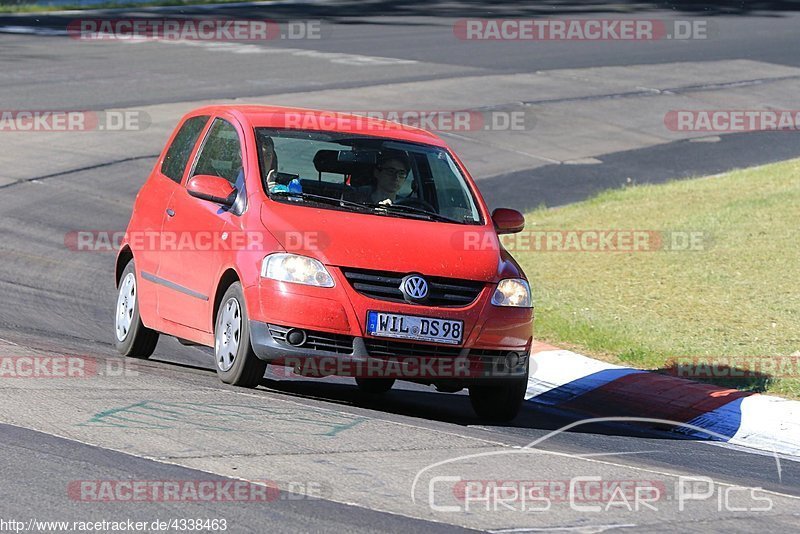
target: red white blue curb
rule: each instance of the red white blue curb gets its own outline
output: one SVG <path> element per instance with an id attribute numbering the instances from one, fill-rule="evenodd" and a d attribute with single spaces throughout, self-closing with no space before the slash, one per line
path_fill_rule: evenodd
<path id="1" fill-rule="evenodd" d="M 800 457 L 800 402 L 701 383 L 666 375 L 610 364 L 569 351 L 546 345 L 539 344 L 534 347 L 526 396 L 528 402 L 591 417 L 639 417 L 673 421 L 705 429 L 714 434 L 705 434 L 693 428 L 676 426 L 673 430 L 692 437 L 726 442 L 731 444 L 788 456 Z"/>

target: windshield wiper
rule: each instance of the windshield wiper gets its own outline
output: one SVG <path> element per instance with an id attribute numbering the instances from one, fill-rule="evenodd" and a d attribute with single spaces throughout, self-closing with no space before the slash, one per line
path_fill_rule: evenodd
<path id="1" fill-rule="evenodd" d="M 396 215 L 398 212 L 409 215 L 419 215 L 431 220 L 461 224 L 463 222 L 427 210 L 406 205 L 398 204 L 362 203 L 347 200 L 340 198 L 330 197 L 308 193 L 284 191 L 271 192 L 271 196 L 293 197 L 337 205 L 341 207 L 350 207 L 365 211 L 382 212 L 389 213 L 394 212 Z"/>
<path id="2" fill-rule="evenodd" d="M 330 197 L 308 193 L 284 191 L 278 191 L 270 193 L 271 196 L 294 197 L 300 198 L 304 200 L 309 200 L 336 205 L 343 207 L 352 207 L 357 208 L 363 211 L 372 211 L 372 207 L 367 205 L 334 197 Z"/>
<path id="3" fill-rule="evenodd" d="M 462 222 L 439 214 L 431 211 L 403 204 L 370 204 L 368 205 L 377 209 L 382 209 L 399 211 L 404 213 L 424 215 L 430 219 L 442 222 L 456 223 L 461 224 Z"/>

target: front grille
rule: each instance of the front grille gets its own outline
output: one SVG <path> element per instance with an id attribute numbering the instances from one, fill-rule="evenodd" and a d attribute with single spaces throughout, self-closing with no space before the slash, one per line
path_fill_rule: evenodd
<path id="1" fill-rule="evenodd" d="M 303 329 L 307 335 L 307 340 L 303 345 L 296 348 L 333 352 L 339 354 L 353 354 L 353 348 L 354 338 L 353 336 L 308 330 Z M 286 341 L 286 334 L 292 328 L 269 324 L 269 330 L 271 335 L 276 341 L 291 346 Z"/>
<path id="2" fill-rule="evenodd" d="M 400 288 L 402 280 L 406 275 L 402 273 L 346 268 L 341 268 L 344 276 L 355 290 L 362 294 L 376 299 L 395 302 L 406 302 Z M 442 307 L 464 307 L 475 301 L 485 284 L 481 282 L 465 280 L 436 277 L 423 276 L 428 283 L 429 293 L 427 300 L 422 303 L 409 302 L 412 304 Z"/>
<path id="3" fill-rule="evenodd" d="M 430 345 L 418 343 L 402 342 L 371 338 L 364 338 L 365 345 L 370 356 L 375 357 L 401 356 L 420 357 L 458 357 L 461 351 L 460 347 L 437 345 Z"/>

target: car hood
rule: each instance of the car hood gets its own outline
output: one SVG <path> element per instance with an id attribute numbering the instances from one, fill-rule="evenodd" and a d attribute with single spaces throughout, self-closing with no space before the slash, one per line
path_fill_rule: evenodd
<path id="1" fill-rule="evenodd" d="M 484 281 L 497 281 L 510 264 L 502 258 L 498 237 L 490 225 L 464 225 L 316 208 L 267 200 L 261 206 L 261 221 L 286 251 L 316 258 L 326 265 L 398 272 L 416 272 L 428 275 Z"/>

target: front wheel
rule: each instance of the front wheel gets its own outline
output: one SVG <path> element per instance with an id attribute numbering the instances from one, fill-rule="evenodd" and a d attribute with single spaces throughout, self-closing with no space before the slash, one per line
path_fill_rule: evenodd
<path id="1" fill-rule="evenodd" d="M 479 417 L 496 422 L 508 422 L 515 418 L 521 407 L 527 387 L 527 378 L 501 385 L 483 386 L 469 386 L 469 396 L 473 409 Z"/>
<path id="2" fill-rule="evenodd" d="M 155 349 L 159 338 L 159 333 L 146 327 L 141 321 L 138 298 L 138 287 L 135 272 L 134 260 L 131 260 L 126 266 L 120 278 L 117 303 L 115 310 L 115 344 L 118 351 L 124 356 L 145 359 L 151 356 Z"/>
<path id="3" fill-rule="evenodd" d="M 266 369 L 267 363 L 259 359 L 254 352 L 250 341 L 249 322 L 246 311 L 242 289 L 240 283 L 236 282 L 230 286 L 221 300 L 215 324 L 215 366 L 218 376 L 222 382 L 237 386 L 252 388 L 256 387 L 264 376 Z"/>

